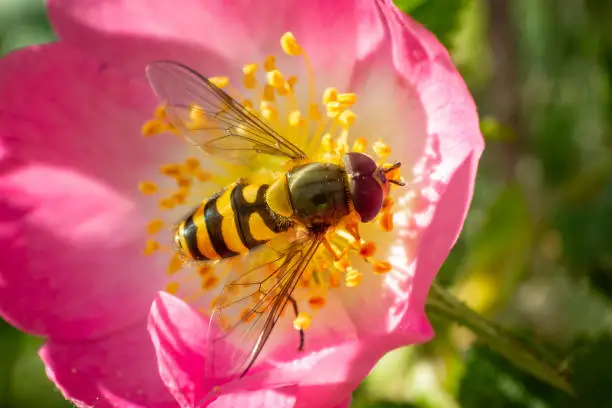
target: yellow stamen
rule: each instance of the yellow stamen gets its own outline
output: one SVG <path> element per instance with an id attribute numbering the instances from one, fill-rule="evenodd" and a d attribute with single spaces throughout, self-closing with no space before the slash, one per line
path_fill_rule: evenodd
<path id="1" fill-rule="evenodd" d="M 291 56 L 299 56 L 302 52 L 302 48 L 298 43 L 294 36 L 291 32 L 286 32 L 281 38 L 281 44 L 283 51 L 287 54 Z"/>
<path id="2" fill-rule="evenodd" d="M 308 330 L 311 324 L 311 320 L 312 320 L 311 316 L 307 313 L 303 312 L 300 312 L 293 322 L 293 326 L 295 330 L 304 330 L 304 331 Z"/>
<path id="3" fill-rule="evenodd" d="M 289 90 L 293 91 L 294 87 L 298 80 L 297 76 L 290 76 L 287 80 L 287 85 L 289 89 Z"/>
<path id="4" fill-rule="evenodd" d="M 353 93 L 341 93 L 337 95 L 337 101 L 346 107 L 349 107 L 353 105 L 357 102 L 357 96 Z"/>
<path id="5" fill-rule="evenodd" d="M 305 123 L 299 110 L 295 110 L 291 112 L 290 111 L 288 119 L 290 126 L 297 127 L 303 125 Z"/>
<path id="6" fill-rule="evenodd" d="M 326 107 L 330 102 L 336 102 L 338 99 L 338 91 L 334 88 L 326 88 L 323 94 L 323 103 Z"/>
<path id="7" fill-rule="evenodd" d="M 202 282 L 202 288 L 207 291 L 212 289 L 216 287 L 219 282 L 219 278 L 215 275 L 211 275 L 206 277 L 205 278 Z"/>
<path id="8" fill-rule="evenodd" d="M 289 31 L 283 35 L 280 42 L 285 54 L 302 57 L 306 66 L 307 80 L 278 69 L 275 56 L 270 55 L 258 63 L 245 64 L 242 68 L 244 88 L 251 89 L 246 100 L 229 82 L 228 77 L 209 78 L 216 86 L 229 88 L 232 95 L 240 100 L 245 108 L 263 120 L 271 121 L 269 125 L 303 148 L 313 160 L 341 164 L 343 155 L 350 151 L 364 152 L 371 147 L 365 138 L 351 139 L 350 132 L 356 120 L 352 107 L 358 99 L 354 92 L 339 93 L 336 88 L 327 88 L 323 94 L 316 93 L 315 75 L 308 54 Z M 375 259 L 376 245 L 365 237 L 361 237 L 359 230 L 360 218 L 354 211 L 325 235 L 325 247 L 316 253 L 310 268 L 304 271 L 293 296 L 301 302 L 306 301 L 312 315 L 327 305 L 327 290 L 344 285 L 349 288 L 361 285 L 363 274 L 352 266 L 351 260 L 360 257 L 372 267 L 372 273 L 383 274 L 391 270 L 390 262 Z M 138 188 L 144 194 L 164 193 L 157 198 L 160 210 L 185 209 L 212 192 L 213 186 L 204 186 L 200 183 L 212 181 L 226 185 L 226 176 L 218 177 L 204 170 L 208 163 L 191 156 L 177 162 L 161 165 L 161 175 L 171 178 L 169 183 L 140 182 Z M 181 286 L 180 292 L 190 293 L 185 299 L 190 302 L 201 298 L 205 292 L 216 290 L 228 271 L 236 269 L 241 273 L 241 263 L 219 264 L 198 264 L 192 268 L 184 268 L 184 255 L 175 250 L 167 263 L 167 274 L 190 274 L 198 279 L 177 279 L 166 287 L 170 293 L 179 293 L 179 285 L 189 284 L 189 288 Z M 238 300 L 245 300 L 242 306 L 219 322 L 221 329 L 232 327 L 242 321 L 249 322 L 259 315 L 249 312 L 255 308 L 262 313 L 272 307 L 269 301 L 262 302 L 262 292 L 252 294 L 255 286 L 237 284 L 224 287 L 223 295 L 214 299 L 210 307 L 233 304 Z M 163 133 L 179 134 L 178 129 L 169 122 L 165 106 L 157 107 L 153 118 L 142 126 L 143 134 L 151 136 Z M 186 108 L 184 126 L 188 129 L 203 129 L 210 119 L 203 106 L 191 105 Z M 387 196 L 375 221 L 381 230 L 388 231 L 393 229 L 393 200 Z M 167 224 L 177 222 L 173 212 L 171 217 L 154 218 L 145 225 L 150 238 L 160 236 Z M 254 183 L 267 183 L 281 175 L 268 169 L 263 158 L 250 181 Z M 392 150 L 380 140 L 372 145 L 381 166 Z M 300 313 L 293 321 L 294 328 L 306 330 L 312 325 L 312 316 L 307 313 Z M 144 252 L 150 255 L 172 247 L 160 244 L 161 239 L 146 241 Z M 281 295 L 271 280 L 259 287 L 272 298 Z M 233 129 L 239 134 L 247 136 L 248 126 L 237 124 Z M 402 180 L 398 169 L 385 174 L 389 179 Z M 272 264 L 256 273 L 267 277 L 267 269 L 277 270 L 278 264 Z M 308 90 L 308 100 L 297 100 L 305 86 Z M 281 312 L 287 317 L 293 313 L 288 305 Z M 299 163 L 291 162 L 284 165 L 288 171 Z M 192 280 L 198 285 L 197 292 L 193 293 Z M 210 313 L 209 309 L 203 307 L 201 313 Z M 252 276 L 254 282 L 263 276 Z M 238 176 L 230 170 L 231 177 Z"/>
<path id="9" fill-rule="evenodd" d="M 183 262 L 178 252 L 175 252 L 170 261 L 167 267 L 167 273 L 170 275 L 175 273 L 179 271 L 183 266 Z"/>
<path id="10" fill-rule="evenodd" d="M 203 277 L 211 273 L 213 270 L 212 266 L 211 266 L 208 264 L 203 264 L 205 265 L 200 265 L 198 268 L 198 275 L 201 277 Z"/>
<path id="11" fill-rule="evenodd" d="M 145 182 L 141 182 L 138 184 L 138 188 L 141 193 L 145 195 L 150 195 L 155 193 L 159 190 L 158 189 L 157 185 L 153 182 L 149 181 L 143 181 Z"/>
<path id="12" fill-rule="evenodd" d="M 160 210 L 164 211 L 172 209 L 175 207 L 175 203 L 173 199 L 169 198 L 164 198 L 159 201 L 159 206 Z"/>
<path id="13" fill-rule="evenodd" d="M 279 70 L 275 69 L 266 73 L 266 75 L 267 83 L 276 89 L 279 90 L 284 87 L 285 83 L 284 77 L 283 76 Z"/>
<path id="14" fill-rule="evenodd" d="M 273 121 L 278 118 L 278 112 L 270 102 L 266 101 L 262 101 L 260 107 L 260 111 L 262 116 L 266 119 L 270 121 Z"/>
<path id="15" fill-rule="evenodd" d="M 356 139 L 353 145 L 352 150 L 355 152 L 364 153 L 367 147 L 367 141 L 365 138 L 361 137 L 357 139 Z"/>
<path id="16" fill-rule="evenodd" d="M 163 220 L 159 219 L 154 219 L 147 224 L 147 232 L 149 235 L 153 235 L 160 231 L 163 228 L 164 224 Z"/>
<path id="17" fill-rule="evenodd" d="M 372 263 L 373 267 L 373 271 L 378 274 L 383 274 L 388 272 L 392 270 L 392 266 L 389 261 L 376 260 Z"/>
<path id="18" fill-rule="evenodd" d="M 150 239 L 146 241 L 144 250 L 144 254 L 146 255 L 150 255 L 159 250 L 161 246 L 160 245 L 156 240 Z"/>
<path id="19" fill-rule="evenodd" d="M 327 111 L 327 116 L 331 118 L 334 118 L 340 115 L 345 109 L 343 105 L 336 101 L 332 101 L 328 103 L 327 103 L 326 107 Z"/>
<path id="20" fill-rule="evenodd" d="M 393 219 L 393 214 L 390 212 L 383 212 L 381 217 L 380 220 L 380 225 L 383 230 L 387 232 L 388 232 L 392 231 L 394 226 Z"/>
<path id="21" fill-rule="evenodd" d="M 333 264 L 335 268 L 343 272 L 345 272 L 350 265 L 351 263 L 348 257 L 349 256 L 342 256 L 344 257 L 340 257 L 336 262 L 335 260 Z"/>
<path id="22" fill-rule="evenodd" d="M 319 121 L 322 117 L 322 115 L 318 105 L 315 103 L 313 103 L 309 105 L 309 118 L 314 121 Z"/>
<path id="23" fill-rule="evenodd" d="M 356 118 L 356 116 L 352 111 L 348 110 L 344 110 L 344 111 L 340 113 L 338 119 L 342 125 L 347 127 L 351 126 L 354 122 Z"/>
<path id="24" fill-rule="evenodd" d="M 324 307 L 326 303 L 326 299 L 322 296 L 314 296 L 309 298 L 308 302 L 310 307 L 314 310 L 316 310 L 320 309 Z"/>
<path id="25" fill-rule="evenodd" d="M 257 64 L 251 63 L 252 64 L 247 64 L 243 66 L 243 74 L 246 75 L 250 75 L 255 74 L 258 68 Z"/>
<path id="26" fill-rule="evenodd" d="M 154 118 L 158 119 L 162 121 L 168 120 L 167 119 L 166 105 L 164 105 L 162 104 L 157 107 L 154 112 Z"/>
<path id="27" fill-rule="evenodd" d="M 264 63 L 264 71 L 267 72 L 271 71 L 275 69 L 276 69 L 275 63 L 276 59 L 275 56 L 271 55 L 270 55 L 266 57 Z"/>
<path id="28" fill-rule="evenodd" d="M 394 201 L 393 197 L 390 196 L 386 196 L 383 202 L 382 211 L 386 212 L 390 210 L 393 206 L 395 202 Z"/>
<path id="29" fill-rule="evenodd" d="M 275 92 L 274 87 L 268 84 L 264 84 L 263 96 L 263 100 L 266 101 L 274 101 L 275 99 Z"/>
<path id="30" fill-rule="evenodd" d="M 165 290 L 166 292 L 171 294 L 176 295 L 179 289 L 179 283 L 177 282 L 171 282 L 166 285 Z"/>
<path id="31" fill-rule="evenodd" d="M 181 174 L 181 170 L 180 165 L 176 164 L 165 164 L 161 166 L 160 170 L 162 174 L 167 176 L 174 177 L 178 176 Z"/>
<path id="32" fill-rule="evenodd" d="M 350 287 L 354 287 L 358 286 L 361 282 L 363 277 L 361 273 L 356 269 L 352 267 L 349 267 L 346 272 L 345 281 L 345 285 L 350 288 Z"/>
<path id="33" fill-rule="evenodd" d="M 327 133 L 323 135 L 321 142 L 322 147 L 324 151 L 328 152 L 332 152 L 334 149 L 334 141 L 331 135 L 332 134 Z"/>
<path id="34" fill-rule="evenodd" d="M 376 253 L 376 244 L 373 242 L 364 242 L 359 249 L 360 256 L 364 258 L 368 258 L 372 256 Z"/>
<path id="35" fill-rule="evenodd" d="M 153 119 L 145 122 L 141 129 L 142 136 L 149 137 L 154 136 L 166 132 L 168 128 L 167 124 L 157 119 Z"/>
<path id="36" fill-rule="evenodd" d="M 379 140 L 373 144 L 372 147 L 375 153 L 382 159 L 386 158 L 387 157 L 391 154 L 391 148 L 380 140 Z"/>

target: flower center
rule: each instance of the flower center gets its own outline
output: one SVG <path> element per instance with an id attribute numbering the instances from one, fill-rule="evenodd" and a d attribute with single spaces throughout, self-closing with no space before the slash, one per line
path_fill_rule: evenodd
<path id="1" fill-rule="evenodd" d="M 224 76 L 211 77 L 210 81 L 239 101 L 250 111 L 265 121 L 278 132 L 306 152 L 310 160 L 342 165 L 342 156 L 350 151 L 363 153 L 370 149 L 380 166 L 389 166 L 384 160 L 392 154 L 390 147 L 381 140 L 370 144 L 365 137 L 354 137 L 350 134 L 357 117 L 351 108 L 357 101 L 355 93 L 342 93 L 334 88 L 328 88 L 318 97 L 314 74 L 309 57 L 290 32 L 281 37 L 281 45 L 285 55 L 302 58 L 306 68 L 305 89 L 307 97 L 300 98 L 302 78 L 287 75 L 279 69 L 275 56 L 267 56 L 262 64 L 250 63 L 242 67 L 242 86 L 235 86 Z M 143 247 L 146 255 L 166 254 L 169 258 L 167 265 L 168 283 L 165 290 L 199 306 L 201 313 L 209 315 L 218 299 L 220 285 L 237 261 L 233 258 L 222 262 L 190 265 L 183 261 L 178 251 L 169 243 L 163 243 L 159 237 L 167 232 L 166 225 L 174 224 L 194 206 L 232 182 L 247 176 L 249 181 L 270 183 L 279 177 L 278 171 L 269 170 L 266 166 L 276 159 L 270 157 L 262 160 L 262 166 L 245 175 L 244 168 L 222 164 L 222 172 L 205 168 L 197 157 L 189 156 L 180 161 L 161 165 L 159 181 L 144 181 L 139 184 L 140 193 L 157 198 L 159 214 L 147 224 L 149 238 Z M 326 233 L 326 237 L 309 266 L 304 272 L 292 297 L 301 305 L 308 305 L 292 320 L 295 330 L 307 330 L 311 325 L 312 317 L 325 307 L 329 293 L 342 285 L 351 288 L 360 285 L 365 270 L 377 275 L 387 274 L 392 268 L 390 262 L 377 257 L 377 245 L 361 233 L 359 218 L 354 212 Z M 147 138 L 163 133 L 178 134 L 178 130 L 168 121 L 164 107 L 160 106 L 154 113 L 154 117 L 143 125 L 142 132 Z M 378 231 L 389 232 L 394 228 L 394 199 L 387 194 L 380 211 L 372 223 L 378 225 Z M 205 119 L 200 107 L 192 106 L 190 112 L 190 126 L 196 127 Z M 401 178 L 396 168 L 386 174 L 387 178 L 399 182 Z M 244 310 L 236 319 L 248 319 L 248 310 Z M 223 297 L 233 296 L 228 289 Z"/>

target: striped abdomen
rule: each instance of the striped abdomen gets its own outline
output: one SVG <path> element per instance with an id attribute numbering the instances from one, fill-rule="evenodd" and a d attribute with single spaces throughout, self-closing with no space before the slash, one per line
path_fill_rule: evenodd
<path id="1" fill-rule="evenodd" d="M 269 209 L 265 198 L 268 185 L 258 185 L 238 183 L 229 186 L 218 194 L 204 202 L 180 224 L 175 234 L 175 241 L 179 250 L 187 259 L 200 260 L 215 260 L 232 257 L 250 250 L 268 241 L 279 233 L 288 230 L 292 223 L 289 219 L 279 216 Z"/>

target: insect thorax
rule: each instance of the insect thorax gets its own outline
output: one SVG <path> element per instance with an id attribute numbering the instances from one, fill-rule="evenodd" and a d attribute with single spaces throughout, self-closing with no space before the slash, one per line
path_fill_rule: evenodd
<path id="1" fill-rule="evenodd" d="M 337 223 L 350 212 L 349 202 L 350 198 L 347 185 L 347 175 L 342 167 L 333 163 L 316 162 L 294 167 L 287 175 L 287 183 L 291 204 L 293 208 L 293 217 L 312 231 L 323 230 Z"/>

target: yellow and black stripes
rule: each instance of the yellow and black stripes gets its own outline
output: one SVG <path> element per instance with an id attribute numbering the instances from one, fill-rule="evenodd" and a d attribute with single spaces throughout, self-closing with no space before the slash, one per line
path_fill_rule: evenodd
<path id="1" fill-rule="evenodd" d="M 180 224 L 176 232 L 175 240 L 179 249 L 188 259 L 199 260 L 215 260 L 232 257 L 250 250 L 268 241 L 277 234 L 290 228 L 292 223 L 289 219 L 275 214 L 268 206 L 265 197 L 268 185 L 251 185 L 239 182 L 228 187 L 202 204 Z"/>

